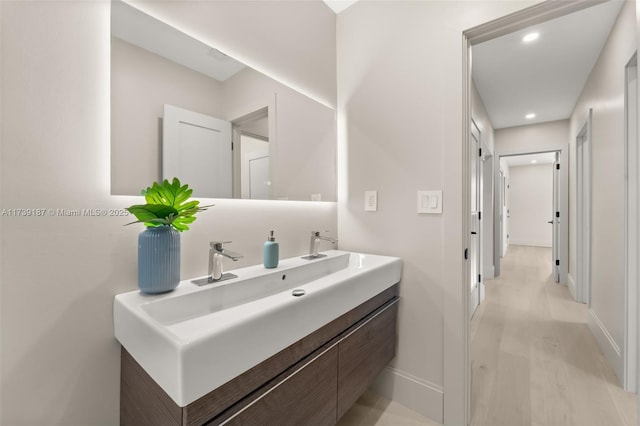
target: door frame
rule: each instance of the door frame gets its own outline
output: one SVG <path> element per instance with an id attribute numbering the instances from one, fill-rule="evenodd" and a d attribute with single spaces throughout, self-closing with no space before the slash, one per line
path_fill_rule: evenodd
<path id="1" fill-rule="evenodd" d="M 558 212 L 560 211 L 561 195 L 560 187 L 561 177 L 560 168 L 561 164 L 560 159 L 560 153 L 556 151 L 552 171 L 553 175 L 552 182 L 553 187 L 552 190 L 552 210 L 551 212 L 552 218 L 550 222 L 552 225 L 552 261 L 555 259 L 560 259 L 560 255 L 559 250 L 561 242 L 561 237 L 559 231 L 561 222 Z M 560 269 L 557 263 L 552 264 L 554 279 L 555 282 L 560 282 Z M 569 225 L 568 220 L 568 211 L 563 220 L 565 220 L 567 226 Z"/>
<path id="2" fill-rule="evenodd" d="M 491 149 L 481 139 L 482 150 L 483 154 L 481 160 L 481 184 L 482 196 L 481 201 L 482 211 L 485 218 L 482 221 L 482 238 L 481 242 L 482 246 L 482 263 L 481 267 L 483 278 L 481 285 L 480 299 L 481 303 L 485 296 L 485 290 L 484 279 L 494 279 L 495 275 L 494 245 L 495 241 L 494 237 L 495 215 L 494 206 L 495 202 L 494 183 L 495 178 L 494 173 L 495 168 L 494 163 L 495 158 Z M 492 250 L 484 250 L 488 245 Z"/>
<path id="3" fill-rule="evenodd" d="M 269 146 L 267 145 L 266 149 L 250 152 L 249 153 L 245 152 L 247 142 L 246 138 L 251 138 L 263 141 L 268 144 L 268 139 L 259 135 L 250 134 L 241 130 L 239 140 L 241 141 L 240 145 L 236 150 L 240 157 L 241 161 L 240 171 L 241 177 L 240 188 L 241 186 L 241 199 L 270 199 L 272 195 L 269 190 L 271 188 L 267 188 L 267 194 L 268 198 L 253 198 L 251 182 L 252 175 L 251 170 L 251 161 L 253 161 L 264 158 L 270 158 Z M 270 180 L 270 170 L 267 176 L 267 180 Z"/>
<path id="4" fill-rule="evenodd" d="M 232 160 L 233 166 L 233 198 L 242 199 L 242 163 L 241 158 L 242 134 L 261 139 L 266 137 L 263 135 L 257 135 L 244 129 L 248 124 L 266 117 L 268 121 L 268 135 L 266 139 L 269 143 L 270 168 L 269 175 L 271 184 L 269 188 L 269 195 L 270 199 L 275 199 L 276 189 L 276 180 L 275 178 L 277 142 L 275 127 L 275 103 L 270 102 L 266 105 L 257 107 L 250 112 L 231 120 L 232 126 L 233 156 Z"/>
<path id="5" fill-rule="evenodd" d="M 572 293 L 576 301 L 590 305 L 590 291 L 591 273 L 590 269 L 591 249 L 591 164 L 591 135 L 592 109 L 589 109 L 576 137 L 576 168 L 575 172 L 576 180 L 576 273 L 575 289 Z"/>
<path id="6" fill-rule="evenodd" d="M 470 241 L 468 223 L 470 215 L 470 179 L 467 165 L 470 131 L 472 80 L 471 82 L 471 46 L 540 23 L 593 6 L 607 0 L 598 0 L 591 2 L 576 0 L 565 1 L 546 1 L 466 30 L 462 32 L 462 44 L 461 61 L 463 81 L 462 88 L 462 123 L 461 156 L 458 161 L 462 161 L 462 212 L 459 223 L 463 232 L 462 247 L 469 247 Z M 467 279 L 469 272 L 469 263 L 464 261 L 462 279 L 459 283 L 459 294 L 461 305 L 465 309 L 457 309 L 455 315 L 445 316 L 445 324 L 450 324 L 455 336 L 451 339 L 445 339 L 444 388 L 448 389 L 444 402 L 444 420 L 446 425 L 468 425 L 470 421 L 470 406 L 471 396 L 470 375 L 471 371 L 469 334 L 470 318 L 468 310 L 470 294 Z"/>
<path id="7" fill-rule="evenodd" d="M 499 157 L 495 156 L 494 159 L 494 168 L 496 175 L 494 178 L 494 191 L 495 195 L 494 202 L 494 270 L 494 277 L 500 276 L 501 271 L 501 265 L 500 260 L 503 255 L 503 211 L 504 197 L 505 197 L 503 188 L 504 180 L 504 172 L 500 165 Z"/>
<path id="8" fill-rule="evenodd" d="M 475 263 L 475 272 L 472 264 L 471 270 L 468 276 L 471 285 L 470 290 L 470 300 L 469 307 L 470 317 L 474 314 L 481 302 L 482 284 L 482 268 L 483 264 L 482 253 L 482 222 L 481 218 L 482 204 L 482 134 L 474 119 L 471 118 L 471 130 L 469 163 L 470 175 L 472 179 L 473 164 L 475 161 L 475 195 L 476 213 L 473 213 L 473 206 L 469 217 L 470 221 L 469 225 L 471 234 L 470 239 L 476 243 L 469 245 L 469 259 Z M 474 139 L 474 133 L 478 134 Z"/>
<path id="9" fill-rule="evenodd" d="M 569 165 L 569 144 L 562 143 L 558 144 L 552 144 L 532 150 L 517 149 L 496 151 L 496 156 L 499 165 L 501 157 L 505 157 L 555 152 L 559 153 L 559 160 L 561 165 L 560 172 L 560 180 L 558 184 L 559 194 L 560 225 L 564 222 L 565 226 L 560 226 L 559 236 L 558 257 L 560 264 L 558 269 L 560 282 L 562 284 L 568 284 L 569 242 L 569 225 L 568 221 L 569 213 L 569 187 L 568 189 L 569 175 L 568 171 Z M 501 207 L 502 196 L 496 198 L 496 203 L 494 207 L 494 211 Z M 500 250 L 501 245 L 499 241 L 494 241 L 494 252 Z M 497 168 L 495 175 L 496 181 L 500 179 L 501 168 Z M 500 271 L 500 258 L 494 260 L 496 266 L 496 270 Z"/>
<path id="10" fill-rule="evenodd" d="M 625 297 L 626 303 L 624 339 L 624 350 L 623 383 L 624 389 L 629 392 L 637 392 L 638 380 L 638 295 L 638 258 L 639 254 L 638 245 L 639 241 L 638 214 L 639 189 L 638 180 L 638 168 L 640 151 L 638 147 L 638 83 L 637 50 L 625 66 L 625 177 L 625 240 Z M 630 87 L 630 75 L 635 77 L 635 87 Z"/>

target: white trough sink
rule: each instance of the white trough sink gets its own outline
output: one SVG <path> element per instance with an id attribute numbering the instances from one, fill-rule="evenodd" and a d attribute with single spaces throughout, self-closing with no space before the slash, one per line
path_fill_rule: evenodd
<path id="1" fill-rule="evenodd" d="M 146 371 L 178 405 L 183 407 L 194 401 L 400 281 L 401 262 L 399 258 L 331 250 L 322 253 L 327 257 L 310 260 L 295 258 L 281 260 L 277 269 L 266 269 L 261 265 L 232 270 L 238 278 L 198 287 L 189 280 L 183 281 L 173 292 L 159 295 L 148 295 L 135 291 L 116 295 L 114 303 L 114 332 L 117 339 Z M 292 296 L 294 289 L 304 290 L 304 296 Z"/>

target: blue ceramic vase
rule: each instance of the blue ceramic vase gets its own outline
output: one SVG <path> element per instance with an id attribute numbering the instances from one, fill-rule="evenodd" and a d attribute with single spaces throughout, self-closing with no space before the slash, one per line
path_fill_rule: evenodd
<path id="1" fill-rule="evenodd" d="M 143 293 L 156 294 L 174 290 L 178 286 L 180 279 L 180 233 L 171 226 L 159 226 L 157 227 L 149 227 L 140 233 L 138 239 L 138 286 Z"/>

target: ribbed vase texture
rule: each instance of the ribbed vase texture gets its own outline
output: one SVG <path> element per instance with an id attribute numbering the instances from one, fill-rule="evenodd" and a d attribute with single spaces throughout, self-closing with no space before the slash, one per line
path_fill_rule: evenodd
<path id="1" fill-rule="evenodd" d="M 145 293 L 161 293 L 170 291 L 176 288 L 180 280 L 180 233 L 171 226 L 148 227 L 138 235 L 138 285 L 140 290 Z"/>

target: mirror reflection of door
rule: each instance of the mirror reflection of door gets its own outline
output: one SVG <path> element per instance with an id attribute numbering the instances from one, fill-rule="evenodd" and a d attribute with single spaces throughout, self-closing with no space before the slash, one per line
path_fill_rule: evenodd
<path id="1" fill-rule="evenodd" d="M 165 105 L 163 123 L 162 178 L 170 180 L 177 177 L 193 189 L 193 197 L 230 198 L 232 194 L 232 174 L 231 161 L 232 157 L 231 130 L 231 122 L 170 105 Z"/>
<path id="2" fill-rule="evenodd" d="M 242 134 L 240 139 L 241 143 L 241 190 L 243 199 L 269 199 L 269 188 L 271 183 L 269 176 L 269 146 L 268 141 L 251 136 Z"/>
<path id="3" fill-rule="evenodd" d="M 269 139 L 269 107 L 264 107 L 232 121 L 233 127 L 234 153 L 234 198 L 253 199 L 273 199 L 275 192 L 273 181 L 273 159 L 275 155 L 275 146 Z"/>

